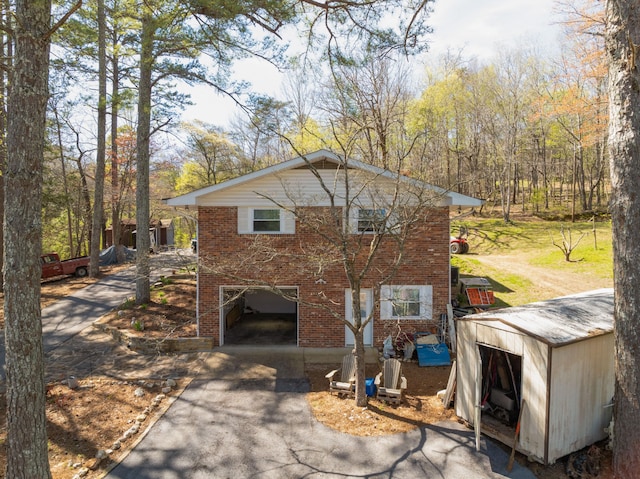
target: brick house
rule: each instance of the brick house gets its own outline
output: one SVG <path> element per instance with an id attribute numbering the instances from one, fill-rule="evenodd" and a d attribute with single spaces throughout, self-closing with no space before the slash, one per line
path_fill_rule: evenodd
<path id="1" fill-rule="evenodd" d="M 353 343 L 353 335 L 339 318 L 351 319 L 351 292 L 342 257 L 345 252 L 360 272 L 374 243 L 377 249 L 361 282 L 361 315 L 373 313 L 373 319 L 365 331 L 365 345 L 379 346 L 394 327 L 409 331 L 433 330 L 450 299 L 449 208 L 481 206 L 481 200 L 444 190 L 422 182 L 353 160 L 345 161 L 330 151 L 320 151 L 165 201 L 169 206 L 197 207 L 198 225 L 198 268 L 197 309 L 199 337 L 211 337 L 214 345 L 230 344 L 236 325 L 243 317 L 289 319 L 293 335 L 290 343 L 302 347 L 342 347 Z"/>

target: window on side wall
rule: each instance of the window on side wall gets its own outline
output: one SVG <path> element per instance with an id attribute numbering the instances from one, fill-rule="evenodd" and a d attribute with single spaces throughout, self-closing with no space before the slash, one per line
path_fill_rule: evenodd
<path id="1" fill-rule="evenodd" d="M 358 209 L 357 226 L 357 231 L 361 233 L 365 232 L 369 232 L 373 233 L 382 231 L 384 227 L 386 212 L 384 209 Z"/>
<path id="2" fill-rule="evenodd" d="M 252 224 L 253 232 L 260 233 L 277 233 L 282 231 L 281 226 L 281 213 L 279 209 L 254 209 L 253 211 Z"/>
<path id="3" fill-rule="evenodd" d="M 432 286 L 428 285 L 383 285 L 380 291 L 381 319 L 432 319 Z"/>

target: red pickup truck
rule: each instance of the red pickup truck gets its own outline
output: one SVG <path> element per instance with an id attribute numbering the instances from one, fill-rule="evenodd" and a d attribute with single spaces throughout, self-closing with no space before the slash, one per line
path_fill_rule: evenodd
<path id="1" fill-rule="evenodd" d="M 88 275 L 88 270 L 90 258 L 87 256 L 61 261 L 59 255 L 56 253 L 50 253 L 41 256 L 41 262 L 42 272 L 41 277 L 42 279 L 56 276 L 67 275 L 74 275 L 77 277 L 84 277 Z"/>

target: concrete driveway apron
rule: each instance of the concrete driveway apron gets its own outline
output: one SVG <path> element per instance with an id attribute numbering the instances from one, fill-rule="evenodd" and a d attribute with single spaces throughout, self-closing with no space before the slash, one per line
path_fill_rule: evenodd
<path id="1" fill-rule="evenodd" d="M 445 422 L 417 429 L 407 433 L 378 437 L 356 437 L 329 429 L 313 418 L 305 397 L 309 387 L 303 373 L 304 350 L 281 357 L 272 348 L 261 350 L 227 350 L 210 354 L 200 375 L 190 385 L 126 458 L 106 477 L 139 479 L 270 478 L 426 478 L 476 479 L 509 477 L 523 479 L 536 479 L 530 471 L 516 463 L 510 474 L 505 473 L 509 455 L 488 439 L 483 438 L 481 451 L 476 453 L 473 432 L 455 422 Z"/>

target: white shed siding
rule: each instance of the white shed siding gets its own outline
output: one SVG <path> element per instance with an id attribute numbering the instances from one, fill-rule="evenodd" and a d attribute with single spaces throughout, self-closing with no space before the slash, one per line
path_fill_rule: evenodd
<path id="1" fill-rule="evenodd" d="M 547 381 L 548 348 L 545 344 L 523 334 L 498 321 L 463 321 L 457 321 L 456 327 L 458 344 L 457 357 L 456 414 L 470 424 L 474 424 L 476 370 L 475 366 L 476 356 L 475 352 L 478 344 L 496 348 L 522 357 L 522 396 L 527 402 L 522 418 L 519 448 L 542 461 L 544 457 L 547 405 L 546 385 Z"/>
<path id="2" fill-rule="evenodd" d="M 495 322 L 491 322 L 488 324 L 477 323 L 476 336 L 477 342 L 489 346 L 506 351 L 519 356 L 523 356 L 523 335 L 514 333 L 513 330 L 499 329 L 500 323 Z"/>
<path id="3" fill-rule="evenodd" d="M 552 415 L 550 419 L 549 462 L 553 463 L 559 458 L 586 446 L 605 438 L 604 428 L 609 425 L 612 409 L 605 407 L 611 403 L 614 392 L 614 342 L 613 334 L 608 334 L 553 349 L 550 410 Z"/>
<path id="4" fill-rule="evenodd" d="M 464 321 L 456 321 L 456 338 L 457 342 L 456 363 L 456 390 L 455 409 L 456 415 L 471 424 L 473 424 L 475 400 L 475 377 L 476 373 L 475 336 L 475 323 Z"/>
<path id="5" fill-rule="evenodd" d="M 544 462 L 545 450 L 545 441 L 547 425 L 547 408 L 548 402 L 547 393 L 549 349 L 547 345 L 527 335 L 524 339 L 524 345 L 522 367 L 522 387 L 521 394 L 526 403 L 522 416 L 520 436 L 520 449 Z"/>
<path id="6" fill-rule="evenodd" d="M 551 463 L 605 437 L 604 429 L 610 422 L 612 411 L 610 405 L 614 390 L 613 290 L 599 290 L 567 297 L 468 316 L 456 322 L 458 345 L 456 414 L 473 425 L 475 400 L 475 366 L 477 343 L 504 350 L 522 356 L 521 393 L 527 404 L 523 411 L 518 449 L 540 462 Z"/>

